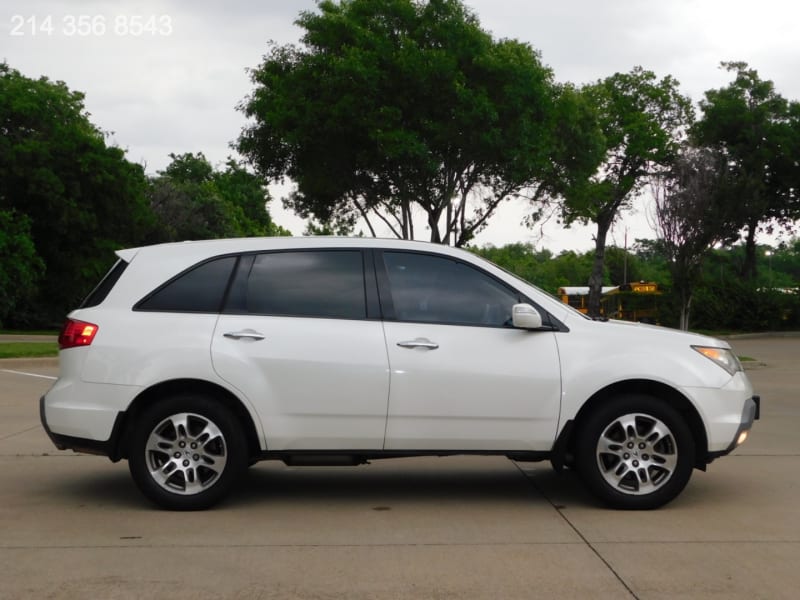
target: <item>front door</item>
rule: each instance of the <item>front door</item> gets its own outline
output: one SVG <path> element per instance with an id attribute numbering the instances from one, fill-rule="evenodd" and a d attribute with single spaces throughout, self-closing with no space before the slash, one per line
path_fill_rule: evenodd
<path id="1" fill-rule="evenodd" d="M 392 450 L 548 450 L 552 447 L 558 423 L 561 391 L 559 359 L 553 331 L 524 331 L 510 327 L 511 307 L 522 299 L 516 291 L 474 266 L 442 256 L 421 253 L 383 251 L 383 261 L 389 290 L 382 288 L 382 298 L 391 304 L 394 319 L 384 323 L 391 377 L 385 448 Z"/>

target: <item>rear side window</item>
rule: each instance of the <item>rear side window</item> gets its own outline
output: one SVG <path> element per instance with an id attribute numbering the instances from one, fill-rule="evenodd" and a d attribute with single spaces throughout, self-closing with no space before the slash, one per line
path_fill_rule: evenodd
<path id="1" fill-rule="evenodd" d="M 119 259 L 108 272 L 92 292 L 84 299 L 79 308 L 87 308 L 96 306 L 102 303 L 117 282 L 128 265 L 126 261 Z"/>
<path id="2" fill-rule="evenodd" d="M 292 251 L 261 254 L 254 257 L 245 288 L 241 294 L 238 289 L 232 293 L 234 301 L 229 308 L 234 312 L 270 315 L 351 319 L 366 319 L 365 285 L 362 255 L 360 251 L 332 251 Z"/>
<path id="3" fill-rule="evenodd" d="M 146 297 L 135 306 L 135 310 L 173 312 L 188 312 L 215 313 L 220 311 L 226 290 L 237 258 L 233 256 L 229 256 L 212 260 L 191 268 L 165 284 Z"/>

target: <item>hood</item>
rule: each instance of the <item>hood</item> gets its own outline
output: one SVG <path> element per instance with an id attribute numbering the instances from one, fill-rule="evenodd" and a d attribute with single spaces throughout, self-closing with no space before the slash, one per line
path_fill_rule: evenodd
<path id="1" fill-rule="evenodd" d="M 600 335 L 617 335 L 624 337 L 629 335 L 634 336 L 641 340 L 648 338 L 661 340 L 665 342 L 684 343 L 690 345 L 712 346 L 722 348 L 730 348 L 730 344 L 724 340 L 701 334 L 660 326 L 636 322 L 617 320 L 600 321 L 586 320 L 581 319 L 581 325 L 590 327 Z M 570 319 L 569 326 L 577 325 L 577 319 Z"/>

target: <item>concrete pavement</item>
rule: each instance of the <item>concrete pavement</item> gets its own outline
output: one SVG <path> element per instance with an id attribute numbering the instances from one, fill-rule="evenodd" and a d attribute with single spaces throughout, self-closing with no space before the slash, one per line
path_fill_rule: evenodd
<path id="1" fill-rule="evenodd" d="M 617 512 L 598 507 L 571 473 L 555 475 L 546 464 L 517 464 L 498 457 L 461 457 L 388 460 L 353 468 L 292 468 L 266 462 L 251 468 L 240 489 L 218 509 L 200 513 L 170 513 L 153 509 L 135 489 L 124 462 L 112 465 L 107 459 L 56 451 L 38 425 L 38 398 L 49 386 L 56 371 L 53 361 L 0 362 L 0 466 L 5 477 L 0 487 L 0 598 L 129 598 L 167 596 L 179 598 L 677 598 L 795 598 L 800 581 L 800 511 L 796 503 L 800 481 L 800 338 L 733 340 L 736 351 L 766 364 L 748 372 L 763 400 L 762 416 L 745 446 L 711 465 L 707 474 L 696 471 L 686 491 L 668 507 L 652 512 Z"/>

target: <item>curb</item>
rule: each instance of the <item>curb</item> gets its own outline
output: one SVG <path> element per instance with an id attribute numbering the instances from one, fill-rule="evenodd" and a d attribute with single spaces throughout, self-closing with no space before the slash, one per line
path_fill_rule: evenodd
<path id="1" fill-rule="evenodd" d="M 784 332 L 780 331 L 776 331 L 772 332 L 765 332 L 749 333 L 735 334 L 723 336 L 716 336 L 721 339 L 732 340 L 760 339 L 761 338 L 795 338 L 800 337 L 800 331 L 788 331 Z"/>

